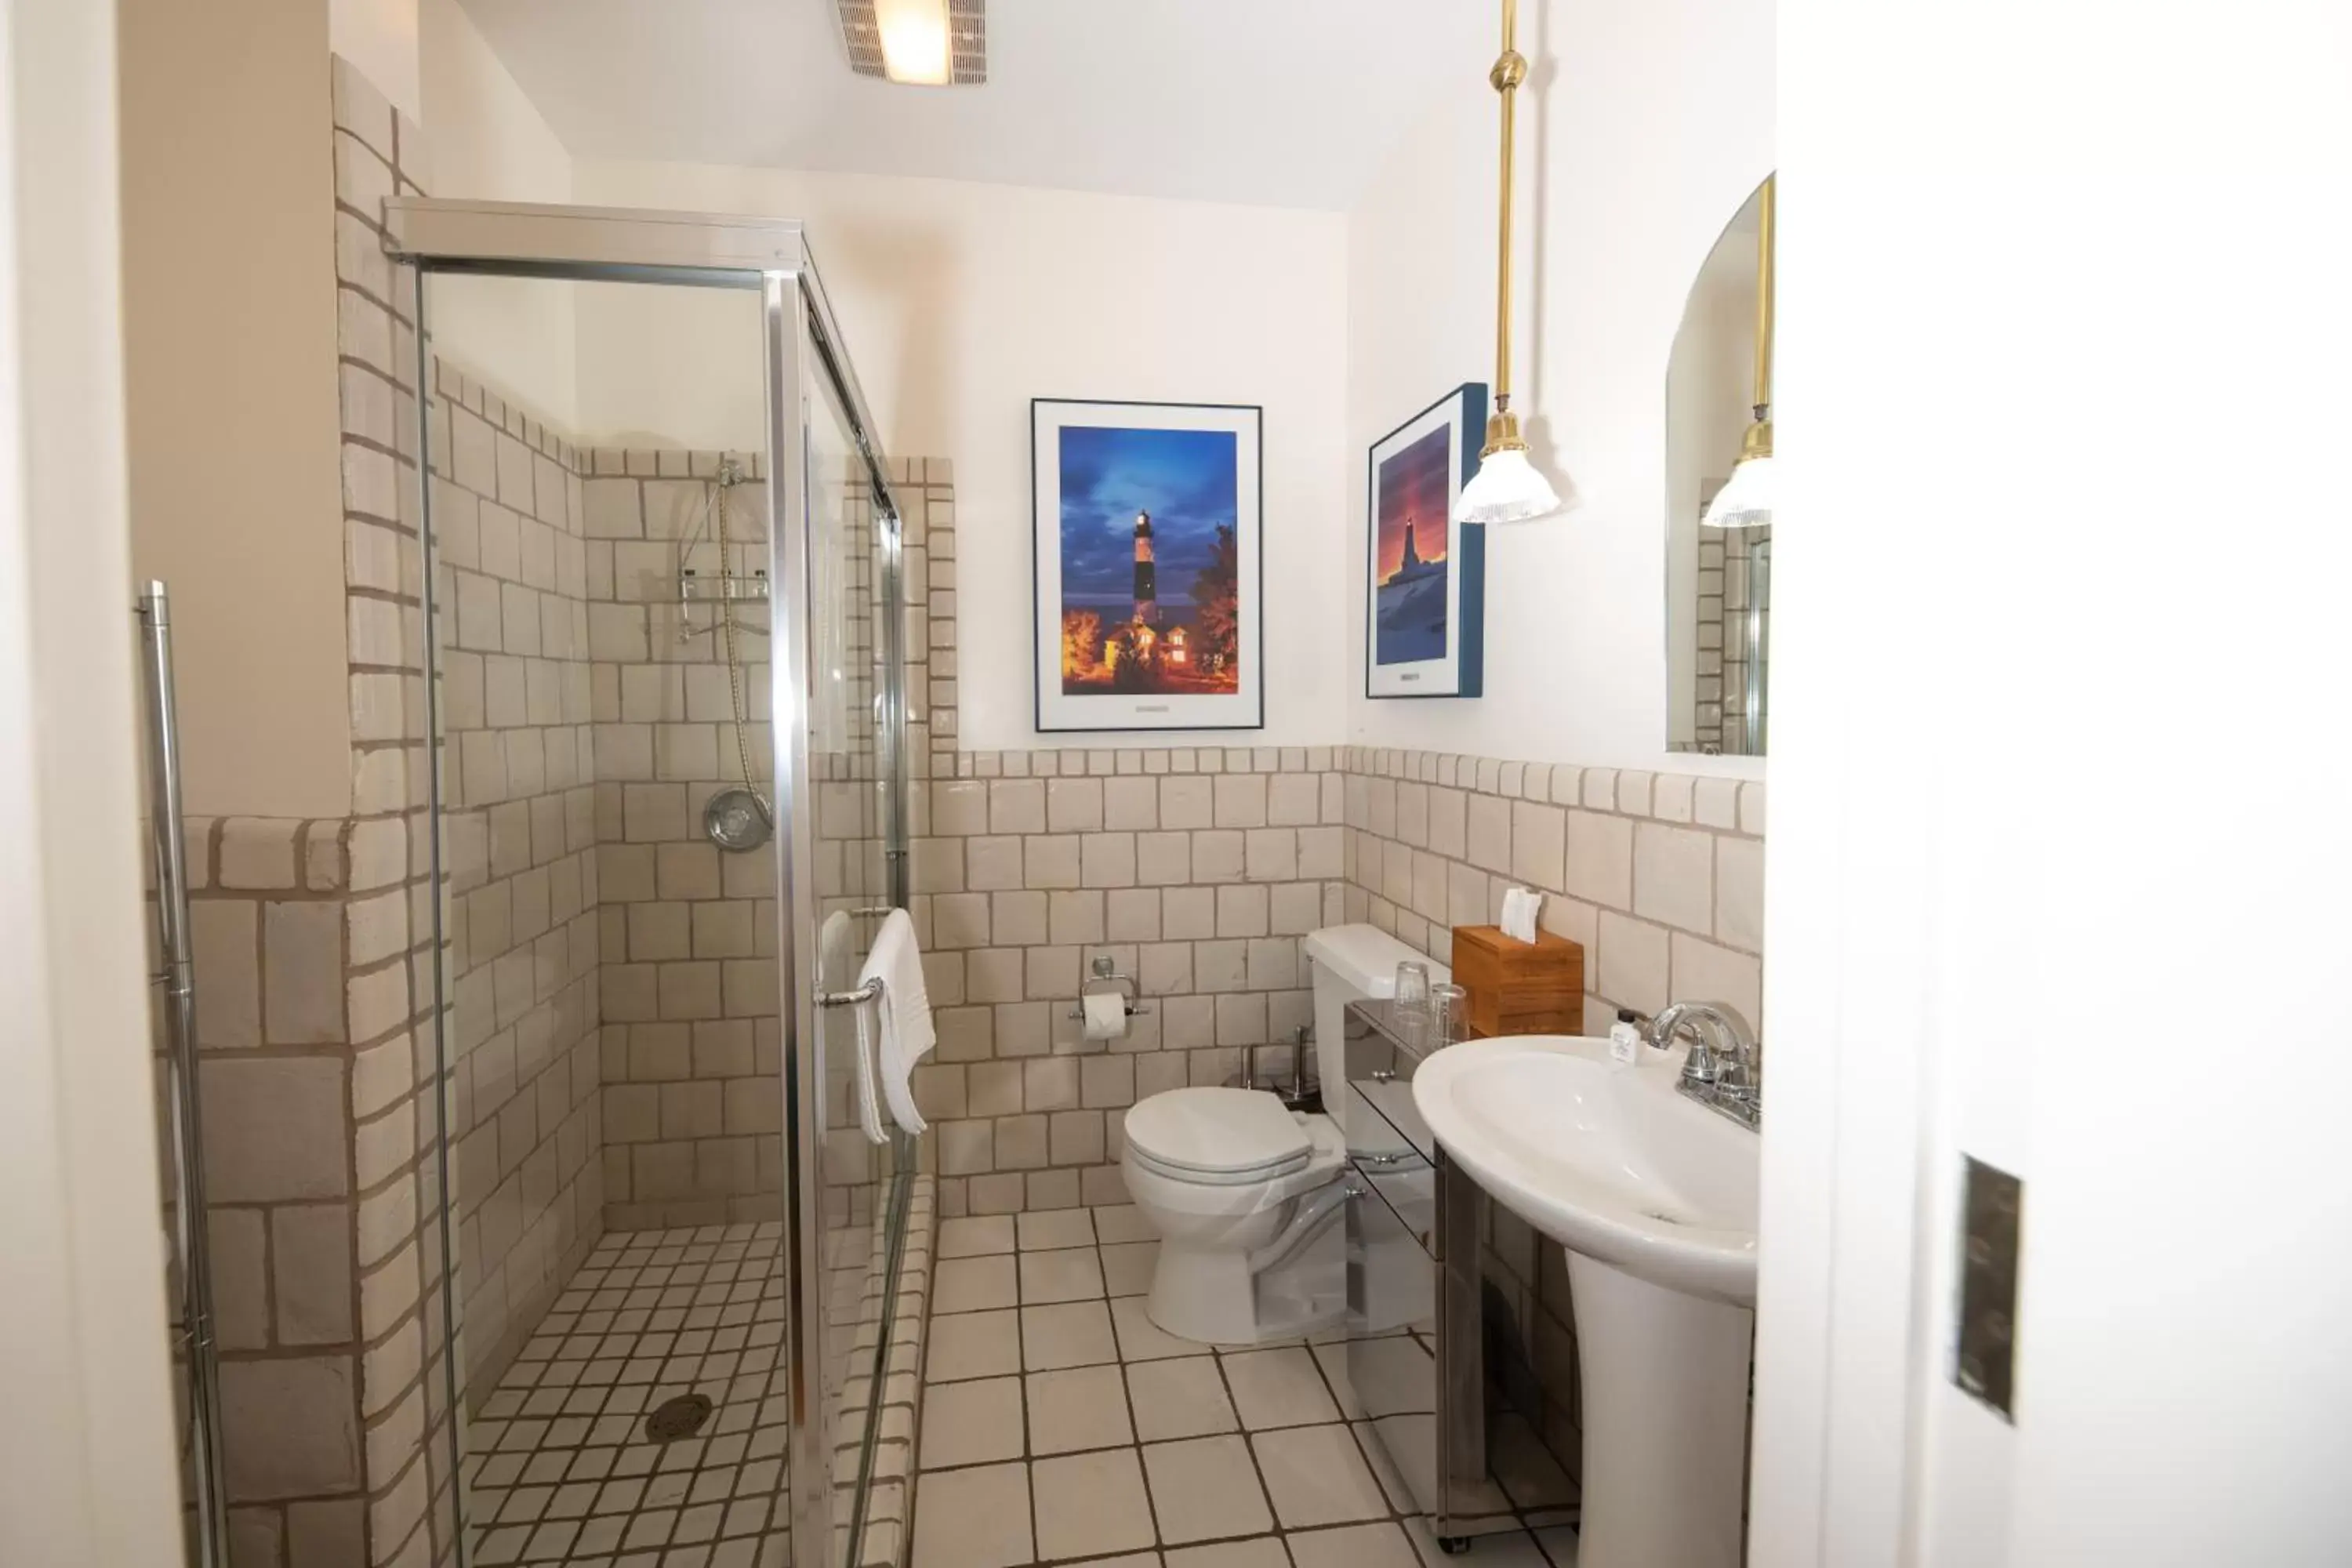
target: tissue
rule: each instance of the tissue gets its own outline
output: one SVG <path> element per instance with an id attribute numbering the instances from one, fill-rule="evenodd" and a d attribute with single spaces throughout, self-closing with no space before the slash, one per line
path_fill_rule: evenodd
<path id="1" fill-rule="evenodd" d="M 1517 941 L 1532 943 L 1536 941 L 1538 914 L 1543 895 L 1530 889 L 1514 888 L 1506 890 L 1499 924 L 1504 934 Z"/>
<path id="2" fill-rule="evenodd" d="M 1084 1019 L 1083 1038 L 1089 1040 L 1109 1040 L 1123 1037 L 1127 1033 L 1128 1018 L 1124 996 L 1114 991 L 1087 993 L 1080 998 Z"/>

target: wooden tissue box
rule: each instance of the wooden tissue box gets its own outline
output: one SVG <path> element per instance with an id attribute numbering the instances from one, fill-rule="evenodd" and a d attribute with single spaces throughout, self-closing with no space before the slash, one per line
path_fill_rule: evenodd
<path id="1" fill-rule="evenodd" d="M 1453 982 L 1465 989 L 1468 1029 L 1475 1036 L 1541 1034 L 1582 1035 L 1585 989 L 1584 953 L 1580 944 L 1540 929 L 1532 945 L 1504 935 L 1496 926 L 1458 926 L 1454 929 L 1451 966 Z"/>

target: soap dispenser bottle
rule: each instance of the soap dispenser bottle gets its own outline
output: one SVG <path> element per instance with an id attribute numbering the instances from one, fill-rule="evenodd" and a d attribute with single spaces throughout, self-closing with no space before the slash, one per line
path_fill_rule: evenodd
<path id="1" fill-rule="evenodd" d="M 1638 1021 L 1638 1014 L 1629 1009 L 1620 1009 L 1615 1022 L 1609 1031 L 1610 1053 L 1612 1061 L 1632 1064 L 1636 1061 L 1643 1037 Z"/>

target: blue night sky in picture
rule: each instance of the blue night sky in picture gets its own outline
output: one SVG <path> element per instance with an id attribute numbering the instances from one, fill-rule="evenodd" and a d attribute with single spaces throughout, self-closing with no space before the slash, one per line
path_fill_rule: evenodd
<path id="1" fill-rule="evenodd" d="M 1412 663 L 1444 658 L 1447 653 L 1452 442 L 1451 429 L 1442 426 L 1380 464 L 1377 477 L 1375 556 L 1375 663 L 1381 665 Z"/>
<path id="2" fill-rule="evenodd" d="M 1136 514 L 1150 513 L 1159 603 L 1170 623 L 1192 618 L 1193 580 L 1214 556 L 1216 529 L 1237 525 L 1237 438 L 1233 432 L 1072 426 L 1060 430 L 1060 546 L 1063 608 L 1107 611 L 1106 619 L 1124 618 L 1135 603 Z"/>

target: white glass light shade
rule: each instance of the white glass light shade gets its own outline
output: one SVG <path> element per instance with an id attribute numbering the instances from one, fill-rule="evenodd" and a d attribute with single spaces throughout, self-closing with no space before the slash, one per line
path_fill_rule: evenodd
<path id="1" fill-rule="evenodd" d="M 1561 504 L 1552 486 L 1529 459 L 1526 448 L 1510 446 L 1483 457 L 1478 470 L 1462 490 L 1453 515 L 1457 524 L 1513 523 L 1537 520 L 1559 511 Z"/>
<path id="2" fill-rule="evenodd" d="M 1727 529 L 1769 526 L 1772 522 L 1776 485 L 1770 455 L 1747 458 L 1737 464 L 1728 481 L 1709 504 L 1702 518 L 1703 527 Z"/>
<path id="3" fill-rule="evenodd" d="M 894 82 L 917 85 L 947 85 L 953 79 L 949 0 L 874 0 L 874 10 L 887 77 Z"/>

